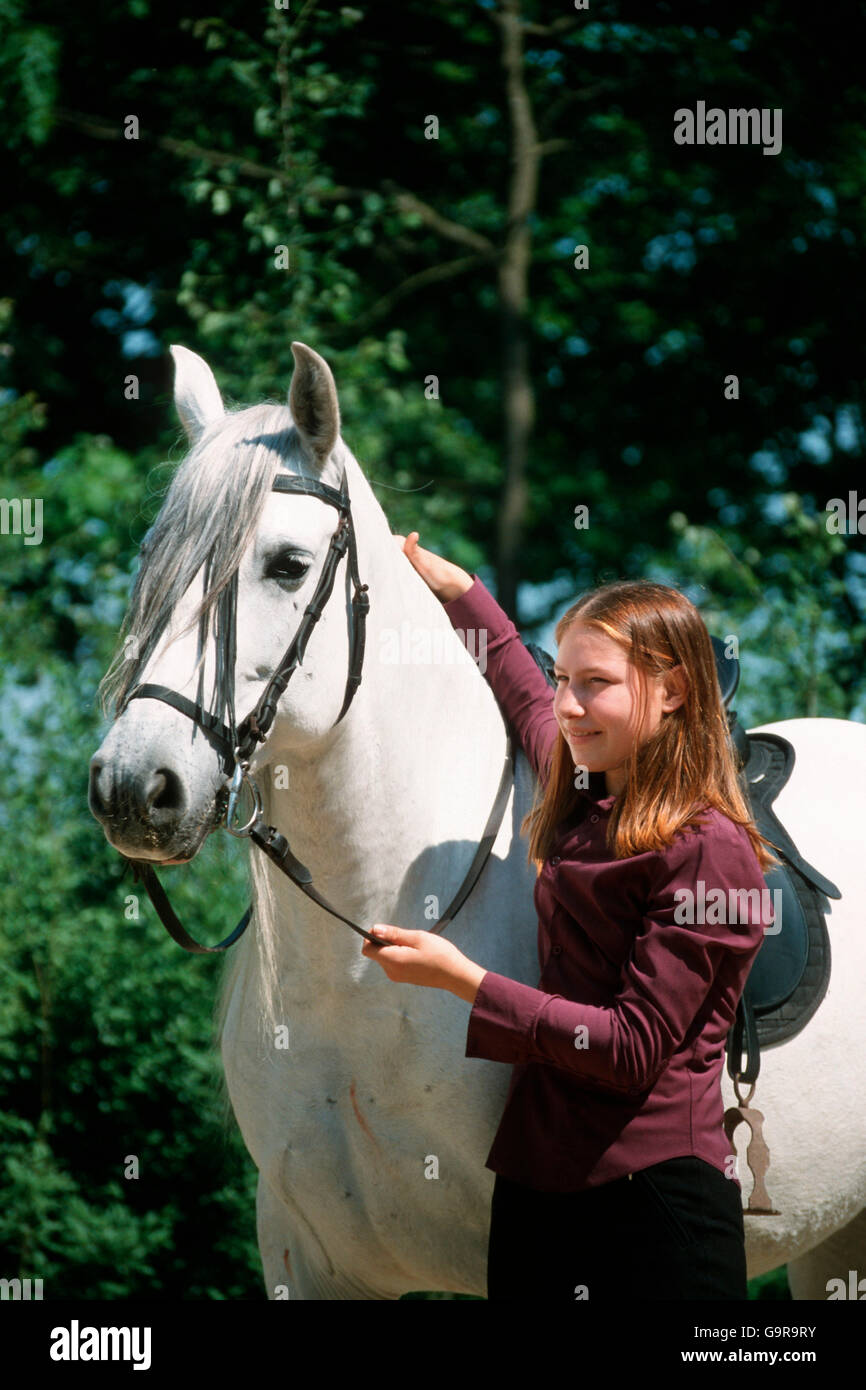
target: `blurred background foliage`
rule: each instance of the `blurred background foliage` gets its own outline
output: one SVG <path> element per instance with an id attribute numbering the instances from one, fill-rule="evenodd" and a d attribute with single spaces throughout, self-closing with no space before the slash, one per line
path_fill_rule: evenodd
<path id="1" fill-rule="evenodd" d="M 572 16 L 532 3 L 293 5 L 227 0 L 178 8 L 167 0 L 96 0 L 85 8 L 8 0 L 0 3 L 0 164 L 4 186 L 0 358 L 0 496 L 43 499 L 44 541 L 0 536 L 2 608 L 0 1044 L 0 1274 L 44 1278 L 47 1297 L 264 1298 L 255 1241 L 254 1170 L 234 1126 L 224 1127 L 211 1020 L 220 964 L 182 956 L 142 899 L 138 918 L 128 916 L 133 886 L 86 810 L 86 762 L 102 736 L 95 689 L 113 649 L 142 540 L 184 446 L 171 406 L 170 342 L 180 342 L 208 357 L 228 403 L 285 398 L 296 337 L 326 355 L 338 379 L 344 436 L 372 482 L 393 527 L 483 576 L 535 641 L 581 589 L 617 576 L 645 575 L 679 586 L 700 606 L 713 633 L 738 636 L 743 673 L 736 706 L 746 726 L 800 716 L 866 719 L 866 559 L 863 535 L 828 530 L 827 503 L 865 486 L 861 317 L 856 287 L 863 279 L 866 98 L 856 61 L 863 42 L 863 6 L 851 5 L 815 34 L 779 0 L 746 17 L 713 3 L 612 2 Z M 673 111 L 697 102 L 783 109 L 783 150 L 674 145 Z M 208 940 L 239 916 L 246 890 L 242 862 L 214 840 L 171 890 Z M 782 1271 L 752 1284 L 753 1297 L 786 1297 Z M 522 443 L 510 425 L 522 387 L 530 404 Z M 139 1155 L 140 1178 L 123 1178 L 127 1154 Z M 575 529 L 574 507 L 589 506 L 589 528 Z M 729 374 L 739 377 L 739 399 L 724 397 Z M 588 247 L 588 269 L 575 269 L 577 246 Z"/>

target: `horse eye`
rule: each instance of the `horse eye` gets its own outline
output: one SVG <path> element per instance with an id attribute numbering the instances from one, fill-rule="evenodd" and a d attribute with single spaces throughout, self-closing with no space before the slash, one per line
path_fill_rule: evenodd
<path id="1" fill-rule="evenodd" d="M 271 557 L 267 562 L 263 576 L 268 579 L 285 580 L 296 582 L 304 578 L 310 568 L 310 561 L 290 552 L 281 552 Z"/>

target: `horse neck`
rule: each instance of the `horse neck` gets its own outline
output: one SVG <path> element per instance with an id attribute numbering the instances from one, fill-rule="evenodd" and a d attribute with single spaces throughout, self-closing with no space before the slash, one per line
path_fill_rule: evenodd
<path id="1" fill-rule="evenodd" d="M 286 836 L 293 852 L 311 872 L 314 886 L 335 908 L 364 928 L 378 920 L 418 929 L 431 925 L 425 909 L 429 894 L 439 895 L 439 916 L 459 886 L 493 804 L 504 757 L 505 731 L 492 694 L 437 600 L 406 561 L 389 533 L 362 561 L 361 578 L 370 584 L 371 601 L 362 682 L 345 717 L 310 756 L 275 741 L 271 759 L 260 777 L 266 819 Z M 349 928 L 334 917 L 323 931 L 322 910 L 276 869 L 269 872 L 280 921 L 274 924 L 277 953 L 291 969 L 302 962 L 312 987 L 320 970 L 323 983 L 345 964 L 358 962 L 361 941 Z"/>

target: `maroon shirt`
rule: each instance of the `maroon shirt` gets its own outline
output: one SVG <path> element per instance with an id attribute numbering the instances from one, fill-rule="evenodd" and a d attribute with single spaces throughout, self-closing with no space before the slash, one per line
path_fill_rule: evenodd
<path id="1" fill-rule="evenodd" d="M 670 847 L 615 860 L 604 841 L 615 796 L 607 794 L 604 773 L 592 773 L 578 812 L 564 825 L 534 887 L 541 975 L 537 989 L 490 971 L 484 975 L 469 1017 L 466 1055 L 514 1064 L 505 1110 L 485 1165 L 496 1173 L 543 1191 L 577 1191 L 603 1184 L 666 1159 L 693 1155 L 730 1174 L 730 1148 L 724 1132 L 721 1080 L 726 1040 L 751 964 L 774 917 L 761 868 L 745 830 L 712 807 L 701 812 L 702 827 L 681 833 Z M 552 749 L 561 735 L 552 707 L 554 692 L 510 620 L 475 574 L 467 593 L 443 605 L 458 633 L 486 629 L 486 675 L 512 733 L 541 781 L 546 780 Z M 687 924 L 678 889 L 690 889 L 700 907 L 700 879 L 710 903 Z M 729 890 L 754 890 L 749 898 L 729 898 Z M 484 650 L 475 636 L 467 644 L 473 656 Z M 724 890 L 724 908 L 714 907 L 718 888 Z"/>

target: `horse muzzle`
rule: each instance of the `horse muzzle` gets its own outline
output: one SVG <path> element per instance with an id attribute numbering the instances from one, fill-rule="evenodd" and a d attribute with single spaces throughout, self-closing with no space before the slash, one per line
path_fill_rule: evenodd
<path id="1" fill-rule="evenodd" d="M 181 778 L 170 767 L 134 768 L 113 764 L 96 753 L 91 761 L 88 798 L 90 811 L 101 826 L 111 846 L 125 857 L 159 863 L 186 862 L 197 854 L 207 836 L 224 817 L 228 788 L 222 787 L 209 797 L 205 808 L 194 808 Z"/>

